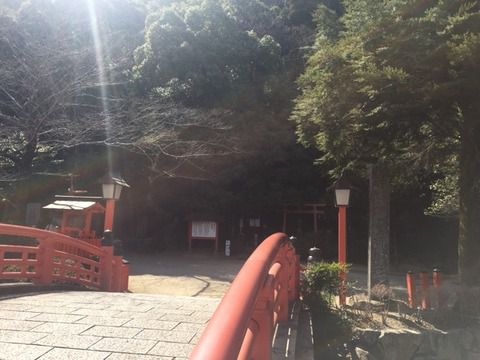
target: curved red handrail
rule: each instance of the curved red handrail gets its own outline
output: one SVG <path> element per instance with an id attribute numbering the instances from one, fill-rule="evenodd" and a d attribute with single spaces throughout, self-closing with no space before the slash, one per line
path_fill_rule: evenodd
<path id="1" fill-rule="evenodd" d="M 121 256 L 114 256 L 112 246 L 99 247 L 80 240 L 72 238 L 66 235 L 46 230 L 16 225 L 0 223 L 0 235 L 5 235 L 35 238 L 39 245 L 30 246 L 10 245 L 0 244 L 0 279 L 25 278 L 43 284 L 54 282 L 73 282 L 108 291 L 123 291 L 128 289 L 128 266 L 123 260 Z M 15 258 L 6 258 L 7 253 L 15 253 Z"/>
<path id="2" fill-rule="evenodd" d="M 81 241 L 60 233 L 50 231 L 41 229 L 28 227 L 17 225 L 0 223 L 0 235 L 5 235 L 22 236 L 34 238 L 38 240 L 40 244 L 44 241 L 54 241 L 56 240 L 64 244 L 69 246 L 73 246 L 81 250 L 87 251 L 95 255 L 101 255 L 102 252 L 100 248 L 86 242 Z"/>
<path id="3" fill-rule="evenodd" d="M 281 233 L 277 233 L 270 236 L 262 242 L 248 259 L 236 277 L 227 293 L 222 300 L 192 353 L 189 359 L 204 360 L 216 360 L 237 359 L 241 351 L 249 354 L 250 350 L 242 348 L 242 343 L 252 343 L 252 331 L 251 320 L 255 322 L 254 313 L 257 303 L 261 297 L 265 286 L 273 276 L 269 273 L 272 266 L 280 262 L 284 273 L 290 269 L 293 273 L 296 266 L 287 266 L 287 261 L 295 261 L 294 251 L 286 235 Z M 282 287 L 286 292 L 289 281 L 285 276 L 283 282 L 277 287 L 269 289 L 273 292 Z M 274 306 L 266 305 L 264 311 L 274 310 Z M 287 250 L 290 256 L 287 260 Z M 274 271 L 279 272 L 276 266 Z M 273 327 L 273 321 L 269 326 Z"/>

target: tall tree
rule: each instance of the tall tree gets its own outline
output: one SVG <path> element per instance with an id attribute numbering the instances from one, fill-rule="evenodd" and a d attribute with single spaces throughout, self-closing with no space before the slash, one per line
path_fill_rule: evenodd
<path id="1" fill-rule="evenodd" d="M 100 72 L 91 28 L 92 20 L 87 1 L 78 1 L 73 7 L 71 2 L 63 1 L 39 0 L 34 2 L 14 2 L 0 17 L 0 163 L 3 180 L 27 177 L 35 170 L 45 170 L 58 153 L 66 148 L 93 141 L 103 140 L 105 136 L 105 123 L 98 119 L 102 108 L 102 102 L 112 99 L 102 99 L 101 87 L 113 84 L 102 84 L 99 76 Z M 129 44 L 126 40 L 127 29 L 115 21 L 115 15 L 120 15 L 127 5 L 112 10 L 111 3 L 97 2 L 98 9 L 112 17 L 100 24 L 104 27 L 104 40 L 112 38 L 112 34 L 126 42 L 121 45 L 111 39 L 109 43 L 113 55 L 106 64 L 109 70 L 124 67 Z M 130 17 L 123 18 L 131 30 L 131 22 L 139 20 L 130 7 Z M 118 76 L 111 79 L 118 83 L 125 80 Z"/>
<path id="2" fill-rule="evenodd" d="M 135 51 L 136 65 L 134 69 L 134 75 L 139 87 L 147 94 L 179 102 L 192 107 L 232 106 L 235 99 L 244 105 L 258 97 L 264 98 L 263 87 L 269 76 L 275 73 L 280 64 L 280 46 L 270 35 L 259 36 L 255 33 L 242 30 L 235 18 L 229 15 L 219 2 L 209 0 L 205 0 L 190 4 L 183 4 L 162 9 L 157 13 L 151 14 L 147 19 L 144 44 Z"/>
<path id="3" fill-rule="evenodd" d="M 421 169 L 431 169 L 433 165 L 441 167 L 444 159 L 459 158 L 459 196 L 460 200 L 459 269 L 462 281 L 467 284 L 477 283 L 478 259 L 480 255 L 480 226 L 479 187 L 480 160 L 478 146 L 480 124 L 479 117 L 479 93 L 474 89 L 479 78 L 480 36 L 480 5 L 478 1 L 460 2 L 451 0 L 435 1 L 402 1 L 398 0 L 380 4 L 367 1 L 346 1 L 346 11 L 341 21 L 342 29 L 337 38 L 317 37 L 318 50 L 311 56 L 305 75 L 299 80 L 304 92 L 298 99 L 293 119 L 297 122 L 300 139 L 306 143 L 314 144 L 324 152 L 324 160 L 330 160 L 338 167 L 360 168 L 362 164 L 381 161 L 388 164 L 394 175 L 407 181 Z"/>
<path id="4" fill-rule="evenodd" d="M 281 46 L 270 33 L 274 32 L 275 12 L 268 12 L 269 7 L 259 1 L 251 1 L 244 6 L 252 11 L 240 12 L 234 1 L 219 2 L 208 0 L 198 0 L 161 7 L 147 17 L 144 44 L 135 50 L 135 65 L 132 73 L 136 91 L 135 96 L 157 104 L 174 104 L 181 108 L 189 109 L 189 113 L 214 113 L 219 130 L 208 145 L 204 140 L 203 156 L 183 157 L 184 165 L 175 169 L 185 168 L 200 170 L 195 177 L 204 178 L 220 171 L 207 170 L 207 166 L 219 166 L 229 149 L 233 159 L 239 159 L 239 153 L 248 158 L 266 149 L 264 142 L 266 136 L 279 147 L 294 145 L 293 137 L 285 134 L 291 132 L 291 126 L 286 120 L 289 106 L 288 99 L 283 102 L 277 99 L 277 94 L 283 94 L 293 86 L 293 76 L 289 81 L 289 86 L 285 86 L 283 75 L 286 69 Z M 205 116 L 200 115 L 195 125 L 196 131 L 181 131 L 184 142 L 199 143 L 201 121 Z M 151 157 L 159 170 L 168 161 L 170 169 L 174 169 L 174 161 L 169 161 L 161 152 Z M 254 17 L 266 19 L 264 23 L 255 21 Z M 211 122 L 207 121 L 204 128 L 211 128 Z M 263 13 L 254 13 L 254 9 L 262 9 Z M 168 171 L 173 176 L 181 173 Z"/>

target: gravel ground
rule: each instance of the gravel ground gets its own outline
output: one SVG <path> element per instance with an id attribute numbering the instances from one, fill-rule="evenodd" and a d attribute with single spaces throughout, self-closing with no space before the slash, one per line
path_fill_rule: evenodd
<path id="1" fill-rule="evenodd" d="M 195 296 L 221 298 L 228 289 L 231 283 L 243 264 L 245 260 L 233 257 L 226 257 L 222 255 L 178 253 L 165 252 L 157 254 L 144 254 L 134 253 L 124 256 L 129 260 L 130 264 L 129 291 L 136 293 L 143 293 L 188 296 Z"/>

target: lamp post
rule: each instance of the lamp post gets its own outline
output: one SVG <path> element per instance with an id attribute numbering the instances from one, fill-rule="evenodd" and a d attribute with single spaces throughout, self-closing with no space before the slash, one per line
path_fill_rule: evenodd
<path id="1" fill-rule="evenodd" d="M 343 265 L 347 264 L 346 263 L 346 246 L 347 248 L 346 239 L 346 209 L 349 204 L 350 194 L 350 190 L 349 186 L 346 181 L 341 177 L 335 184 L 335 204 L 338 209 L 338 262 Z M 342 271 L 340 275 L 341 279 L 341 285 L 339 295 L 339 301 L 340 305 L 345 305 L 346 301 L 346 288 L 345 290 L 346 273 Z"/>
<path id="2" fill-rule="evenodd" d="M 104 224 L 104 230 L 113 230 L 114 217 L 115 209 L 115 202 L 120 198 L 122 187 L 130 187 L 122 178 L 117 176 L 112 176 L 111 174 L 107 174 L 101 179 L 102 186 L 102 190 L 103 198 L 106 199 L 105 219 Z"/>

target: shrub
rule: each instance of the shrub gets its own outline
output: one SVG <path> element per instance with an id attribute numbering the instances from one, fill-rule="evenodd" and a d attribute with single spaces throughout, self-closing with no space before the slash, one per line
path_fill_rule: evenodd
<path id="1" fill-rule="evenodd" d="M 334 296 L 338 294 L 341 283 L 340 278 L 340 274 L 347 271 L 347 266 L 339 263 L 316 262 L 308 265 L 305 270 L 301 291 L 302 291 L 303 302 L 308 306 L 311 316 L 314 341 L 314 350 L 316 358 L 329 359 L 336 359 L 345 357 L 343 353 L 345 349 L 344 345 L 351 336 L 351 326 L 344 310 L 338 308 L 332 307 Z"/>
<path id="2" fill-rule="evenodd" d="M 346 265 L 335 262 L 330 263 L 324 262 L 316 262 L 314 263 L 308 264 L 304 272 L 304 277 L 302 287 L 302 295 L 305 303 L 310 306 L 314 305 L 317 306 L 323 303 L 324 305 L 328 306 L 332 303 L 334 296 L 338 294 L 341 283 L 340 276 L 340 272 L 347 272 L 348 268 Z"/>
<path id="3" fill-rule="evenodd" d="M 393 298 L 393 292 L 391 288 L 387 285 L 380 283 L 382 284 L 377 284 L 372 287 L 371 290 L 371 299 L 387 303 Z"/>

